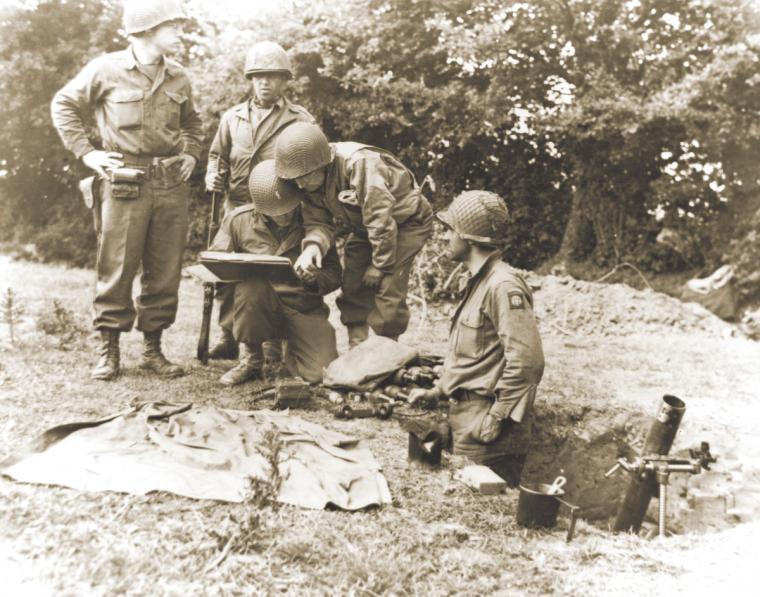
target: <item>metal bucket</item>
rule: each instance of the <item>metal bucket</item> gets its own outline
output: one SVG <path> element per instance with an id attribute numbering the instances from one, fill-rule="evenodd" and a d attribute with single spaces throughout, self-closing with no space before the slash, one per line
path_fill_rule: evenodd
<path id="1" fill-rule="evenodd" d="M 516 518 L 519 525 L 530 528 L 552 528 L 556 526 L 559 509 L 560 505 L 566 505 L 570 510 L 571 516 L 566 541 L 570 542 L 573 537 L 578 507 L 568 503 L 560 498 L 565 494 L 561 488 L 564 483 L 564 478 L 560 477 L 552 484 L 539 483 L 529 484 L 521 484 Z M 561 478 L 563 483 L 558 484 Z"/>

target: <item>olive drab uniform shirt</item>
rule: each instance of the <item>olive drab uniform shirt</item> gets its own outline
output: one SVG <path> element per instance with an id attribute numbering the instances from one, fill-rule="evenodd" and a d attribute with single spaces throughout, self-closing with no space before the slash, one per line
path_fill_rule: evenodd
<path id="1" fill-rule="evenodd" d="M 451 396 L 458 390 L 465 390 L 487 397 L 496 397 L 490 413 L 500 419 L 509 417 L 519 423 L 532 407 L 544 367 L 543 349 L 534 314 L 532 293 L 522 277 L 515 273 L 495 254 L 491 255 L 469 282 L 463 299 L 452 318 L 451 333 L 439 386 L 445 395 Z"/>
<path id="2" fill-rule="evenodd" d="M 237 208 L 226 216 L 209 250 L 229 252 L 241 252 L 255 254 L 285 256 L 294 264 L 300 254 L 304 232 L 302 216 L 299 208 L 288 228 L 280 228 L 257 212 L 253 204 L 249 204 Z M 315 284 L 307 285 L 271 284 L 286 305 L 299 311 L 305 313 L 319 307 L 323 304 L 322 296 L 331 292 L 340 286 L 342 271 L 336 250 L 333 246 L 325 257 L 322 268 L 318 271 Z"/>
<path id="3" fill-rule="evenodd" d="M 101 56 L 93 60 L 55 95 L 51 107 L 52 118 L 66 148 L 80 158 L 95 149 L 89 138 L 81 115 L 83 107 L 93 110 L 104 150 L 143 156 L 165 157 L 186 153 L 199 159 L 203 137 L 201 120 L 194 107 L 189 79 L 180 65 L 164 58 L 152 78 L 145 74 L 136 60 L 131 47 L 124 50 Z"/>
<path id="4" fill-rule="evenodd" d="M 209 152 L 208 172 L 228 172 L 229 201 L 233 205 L 242 205 L 250 202 L 248 183 L 250 173 L 254 166 L 262 161 L 274 158 L 274 147 L 278 134 L 293 122 L 303 122 L 314 123 L 314 118 L 306 109 L 281 97 L 268 111 L 257 108 L 252 99 L 234 106 L 223 114 Z"/>
<path id="5" fill-rule="evenodd" d="M 427 201 L 420 191 L 412 173 L 390 153 L 379 148 L 352 142 L 330 143 L 335 157 L 328 167 L 323 191 L 308 193 L 303 205 L 306 234 L 305 242 L 316 242 L 324 254 L 333 243 L 336 235 L 342 236 L 352 232 L 368 238 L 372 248 L 372 264 L 382 272 L 392 273 L 396 259 L 396 244 L 398 228 L 424 207 L 428 207 Z"/>

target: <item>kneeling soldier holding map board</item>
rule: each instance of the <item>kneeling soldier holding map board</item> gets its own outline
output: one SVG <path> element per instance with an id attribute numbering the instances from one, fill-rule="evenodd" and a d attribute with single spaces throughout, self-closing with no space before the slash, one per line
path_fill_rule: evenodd
<path id="1" fill-rule="evenodd" d="M 285 363 L 289 373 L 311 382 L 321 382 L 323 367 L 337 357 L 334 327 L 328 322 L 329 310 L 322 297 L 340 286 L 341 268 L 335 248 L 330 248 L 320 269 L 299 270 L 298 275 L 290 268 L 277 267 L 278 257 L 285 258 L 294 263 L 300 254 L 304 231 L 301 209 L 301 191 L 293 184 L 276 178 L 273 160 L 265 160 L 252 169 L 249 184 L 252 203 L 235 209 L 225 219 L 210 248 L 211 252 L 244 253 L 269 257 L 250 266 L 251 274 L 235 284 L 232 332 L 236 341 L 240 343 L 240 359 L 236 366 L 221 377 L 220 382 L 226 385 L 236 385 L 261 376 L 263 360 L 261 344 L 268 340 L 287 339 Z M 201 261 L 210 269 L 218 269 L 213 263 L 218 255 L 201 253 Z M 230 256 L 228 263 L 246 261 L 244 257 Z"/>

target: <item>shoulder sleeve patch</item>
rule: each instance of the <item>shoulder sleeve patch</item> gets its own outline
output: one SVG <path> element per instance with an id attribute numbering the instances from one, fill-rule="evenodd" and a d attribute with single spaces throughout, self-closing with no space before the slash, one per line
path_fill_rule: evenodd
<path id="1" fill-rule="evenodd" d="M 523 309 L 525 308 L 525 300 L 521 291 L 509 291 L 508 294 L 510 310 Z"/>

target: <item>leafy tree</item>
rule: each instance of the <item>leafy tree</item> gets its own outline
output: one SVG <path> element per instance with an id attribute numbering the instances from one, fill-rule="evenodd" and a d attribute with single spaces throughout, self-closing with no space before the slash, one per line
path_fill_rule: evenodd
<path id="1" fill-rule="evenodd" d="M 55 92 L 82 67 L 87 60 L 104 51 L 113 51 L 124 44 L 118 33 L 120 12 L 115 1 L 83 0 L 73 3 L 62 0 L 51 0 L 4 10 L 0 15 L 0 111 L 0 120 L 5 124 L 0 130 L 0 229 L 8 239 L 14 232 L 18 239 L 34 239 L 42 232 L 38 248 L 44 257 L 61 259 L 81 265 L 91 261 L 94 238 L 90 217 L 77 195 L 76 182 L 84 170 L 63 147 L 52 124 L 49 113 L 49 105 Z"/>
<path id="2" fill-rule="evenodd" d="M 491 96 L 487 77 L 463 76 L 461 65 L 451 59 L 449 49 L 440 43 L 447 20 L 464 13 L 471 3 L 397 0 L 382 2 L 352 4 L 352 27 L 336 29 L 334 25 L 340 14 L 321 13 L 305 18 L 303 26 L 311 33 L 308 41 L 293 47 L 308 81 L 301 94 L 333 138 L 362 141 L 391 149 L 422 178 L 429 173 L 438 182 L 438 193 L 430 193 L 437 204 L 448 202 L 454 194 L 468 188 L 486 187 L 504 194 L 517 221 L 508 240 L 510 258 L 515 264 L 532 268 L 557 249 L 565 205 L 555 197 L 564 184 L 550 149 L 543 150 L 546 138 L 526 139 L 516 132 L 523 124 L 518 113 L 504 109 L 504 98 Z M 513 143 L 503 142 L 511 134 Z"/>
<path id="3" fill-rule="evenodd" d="M 731 122 L 745 110 L 712 86 L 725 76 L 738 84 L 740 78 L 730 74 L 730 55 L 747 67 L 758 62 L 742 41 L 755 19 L 747 2 L 699 0 L 549 0 L 526 3 L 485 1 L 473 3 L 464 16 L 443 18 L 439 26 L 451 61 L 461 65 L 461 75 L 487 80 L 485 96 L 509 100 L 501 116 L 520 111 L 526 124 L 520 128 L 524 139 L 550 138 L 562 162 L 561 175 L 569 180 L 572 204 L 560 247 L 560 259 L 593 257 L 600 263 L 638 257 L 652 266 L 662 266 L 653 241 L 664 224 L 676 226 L 696 237 L 697 244 L 706 240 L 705 232 L 730 198 L 730 187 L 736 182 L 723 171 L 728 147 L 717 141 L 727 139 L 720 120 Z M 711 113 L 720 104 L 724 115 L 716 121 Z"/>
<path id="4" fill-rule="evenodd" d="M 757 8 L 744 0 L 338 0 L 328 3 L 297 2 L 280 13 L 264 12 L 248 17 L 209 18 L 198 0 L 187 5 L 195 20 L 185 36 L 185 57 L 209 142 L 222 111 L 249 96 L 250 88 L 242 73 L 244 55 L 252 43 L 269 38 L 282 44 L 293 58 L 296 74 L 290 95 L 313 113 L 331 139 L 367 142 L 394 151 L 421 179 L 430 173 L 438 191 L 426 190 L 438 207 L 466 188 L 488 188 L 505 196 L 515 223 L 507 239 L 509 259 L 518 266 L 535 267 L 557 254 L 559 260 L 590 259 L 601 265 L 630 260 L 653 271 L 713 266 L 722 258 L 736 263 L 754 281 L 752 261 L 741 257 L 757 234 L 758 193 L 755 160 L 759 142 L 757 84 L 760 79 Z M 53 93 L 91 57 L 123 46 L 115 0 L 47 1 L 2 13 L 0 20 L 0 112 L 8 124 L 0 133 L 0 229 L 36 240 L 44 253 L 81 263 L 93 253 L 89 219 L 73 189 L 82 169 L 63 148 L 49 123 L 48 106 Z M 201 248 L 208 203 L 202 191 L 203 162 L 193 177 L 191 249 Z M 654 240 L 665 227 L 683 237 L 680 254 Z M 760 290 L 755 282 L 744 289 L 747 296 Z"/>

